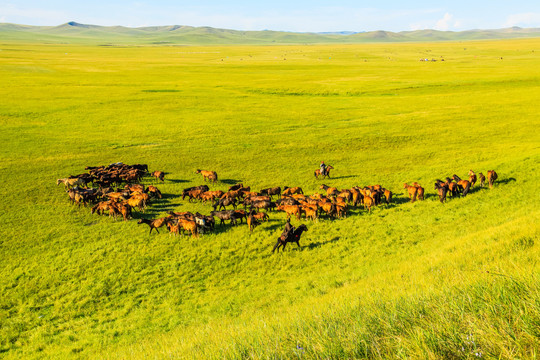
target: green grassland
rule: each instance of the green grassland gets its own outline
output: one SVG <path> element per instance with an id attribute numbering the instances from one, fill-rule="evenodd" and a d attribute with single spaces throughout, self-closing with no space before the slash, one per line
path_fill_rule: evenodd
<path id="1" fill-rule="evenodd" d="M 537 358 L 540 347 L 539 206 L 538 185 L 539 157 L 540 39 L 401 44 L 289 46 L 103 46 L 30 43 L 2 40 L 0 46 L 0 199 L 0 357 L 9 359 L 32 358 L 232 358 Z M 136 213 L 134 218 L 163 216 L 167 210 L 210 212 L 210 205 L 189 203 L 178 196 L 183 188 L 203 184 L 195 169 L 217 170 L 221 182 L 211 188 L 224 190 L 239 180 L 257 190 L 272 186 L 301 186 L 308 195 L 318 191 L 322 182 L 342 189 L 379 183 L 395 192 L 395 202 L 368 213 L 358 207 L 345 220 L 293 221 L 294 226 L 305 222 L 309 229 L 300 242 L 275 255 L 270 251 L 285 222 L 284 213 L 270 213 L 271 220 L 249 234 L 246 226 L 222 227 L 197 239 L 148 233 L 148 227 L 89 214 L 91 209 L 73 207 L 56 179 L 83 172 L 86 165 L 101 165 L 117 162 L 149 164 L 150 169 L 167 171 L 165 182 L 157 185 L 165 195 L 143 215 Z M 455 174 L 465 178 L 469 169 L 485 173 L 494 168 L 500 176 L 493 190 L 476 188 L 467 196 L 440 204 L 433 189 L 434 180 Z M 427 200 L 408 203 L 402 183 L 415 181 L 426 187 Z M 332 180 L 316 180 L 312 175 L 321 160 L 335 167 Z M 439 60 L 421 63 L 420 57 Z"/>

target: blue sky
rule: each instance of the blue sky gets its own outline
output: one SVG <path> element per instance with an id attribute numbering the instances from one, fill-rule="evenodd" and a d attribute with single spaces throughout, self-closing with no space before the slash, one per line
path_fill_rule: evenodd
<path id="1" fill-rule="evenodd" d="M 367 31 L 378 30 L 401 31 L 423 29 L 432 29 L 457 31 L 473 29 L 490 29 L 514 26 L 527 27 L 540 27 L 540 1 L 483 1 L 467 1 L 457 0 L 441 2 L 433 1 L 354 1 L 344 0 L 324 1 L 318 0 L 302 1 L 259 1 L 255 0 L 199 1 L 146 0 L 132 1 L 126 0 L 116 1 L 93 0 L 89 1 L 65 0 L 47 0 L 9 1 L 0 0 L 0 22 L 36 25 L 57 25 L 70 21 L 100 25 L 119 25 L 133 27 L 157 25 L 176 25 L 207 26 L 243 30 L 273 30 L 307 32 L 344 31 Z"/>

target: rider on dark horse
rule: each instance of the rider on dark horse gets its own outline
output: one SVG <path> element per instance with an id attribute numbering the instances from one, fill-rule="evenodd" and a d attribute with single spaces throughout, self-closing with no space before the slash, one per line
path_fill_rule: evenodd
<path id="1" fill-rule="evenodd" d="M 294 226 L 292 226 L 290 222 L 290 218 L 288 218 L 285 226 L 281 236 L 280 238 L 284 241 L 287 240 L 290 235 L 291 234 L 293 233 L 295 229 Z"/>
<path id="2" fill-rule="evenodd" d="M 327 167 L 324 163 L 324 161 L 321 161 L 320 168 L 320 174 L 324 176 L 326 176 L 326 167 Z"/>

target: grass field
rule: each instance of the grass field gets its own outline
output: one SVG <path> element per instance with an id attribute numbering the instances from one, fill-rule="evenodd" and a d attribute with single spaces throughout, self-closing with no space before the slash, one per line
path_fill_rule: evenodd
<path id="1" fill-rule="evenodd" d="M 540 347 L 539 222 L 539 159 L 540 39 L 477 42 L 294 46 L 146 46 L 112 47 L 4 42 L 0 43 L 0 184 L 0 358 L 202 358 L 537 358 Z M 197 239 L 148 233 L 148 227 L 89 214 L 91 209 L 73 207 L 56 179 L 83 172 L 86 165 L 101 165 L 117 162 L 149 164 L 150 169 L 167 171 L 165 183 L 156 185 L 166 195 L 141 216 L 157 218 L 169 210 L 210 212 L 210 205 L 188 203 L 179 197 L 183 188 L 203 184 L 195 169 L 217 170 L 221 182 L 211 187 L 224 190 L 239 180 L 257 190 L 272 186 L 300 186 L 310 195 L 323 183 L 341 188 L 380 184 L 395 192 L 395 203 L 368 212 L 354 208 L 346 219 L 305 222 L 309 229 L 300 242 L 275 255 L 270 251 L 285 222 L 284 213 L 270 213 L 271 220 L 249 234 L 246 226 L 222 227 Z M 440 204 L 433 188 L 434 180 L 455 174 L 465 178 L 469 169 L 485 173 L 494 168 L 500 176 L 493 190 L 476 188 L 467 196 Z M 426 187 L 427 199 L 410 204 L 404 192 L 402 183 L 415 181 Z M 335 167 L 332 180 L 316 180 L 312 175 L 321 160 Z M 420 58 L 439 60 L 421 63 Z"/>

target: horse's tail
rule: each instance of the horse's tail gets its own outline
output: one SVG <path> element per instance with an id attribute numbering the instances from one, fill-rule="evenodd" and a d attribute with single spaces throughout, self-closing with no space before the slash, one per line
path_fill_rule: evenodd
<path id="1" fill-rule="evenodd" d="M 464 188 L 462 196 L 466 196 L 469 191 L 471 184 L 470 182 L 469 182 L 466 187 L 467 188 Z"/>
<path id="2" fill-rule="evenodd" d="M 317 179 L 318 178 L 317 175 L 317 169 L 314 173 L 314 175 Z"/>

